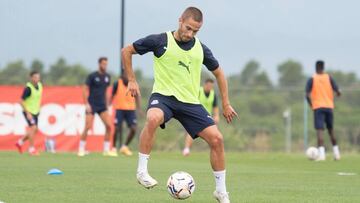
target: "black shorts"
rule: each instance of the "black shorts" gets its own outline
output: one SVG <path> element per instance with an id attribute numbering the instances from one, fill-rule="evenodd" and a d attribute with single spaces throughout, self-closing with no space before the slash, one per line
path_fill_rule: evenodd
<path id="1" fill-rule="evenodd" d="M 197 138 L 199 133 L 206 128 L 215 124 L 213 119 L 201 104 L 194 104 L 186 103 L 179 101 L 173 96 L 165 96 L 157 93 L 153 93 L 150 98 L 148 105 L 148 109 L 153 108 L 160 108 L 164 113 L 164 123 L 160 126 L 165 129 L 165 123 L 169 121 L 171 118 L 175 118 L 182 124 L 186 131 L 190 134 L 193 139 Z"/>
<path id="2" fill-rule="evenodd" d="M 334 116 L 333 115 L 333 110 L 329 108 L 320 108 L 314 110 L 314 125 L 315 129 L 324 129 L 324 122 L 326 125 L 327 129 L 333 129 Z"/>
<path id="3" fill-rule="evenodd" d="M 32 116 L 32 120 L 29 120 L 27 117 L 26 112 L 23 112 L 24 117 L 28 124 L 28 126 L 33 126 L 33 125 L 37 126 L 38 124 L 38 118 L 39 114 L 31 114 Z"/>
<path id="4" fill-rule="evenodd" d="M 94 105 L 90 104 L 92 111 L 93 112 L 87 112 L 85 113 L 94 115 L 96 113 L 99 115 L 103 112 L 107 111 L 107 107 L 104 105 L 98 106 L 100 105 Z"/>
<path id="5" fill-rule="evenodd" d="M 136 112 L 135 110 L 116 110 L 116 114 L 114 122 L 115 125 L 121 125 L 124 120 L 125 120 L 128 126 L 129 127 L 136 126 L 137 123 Z"/>

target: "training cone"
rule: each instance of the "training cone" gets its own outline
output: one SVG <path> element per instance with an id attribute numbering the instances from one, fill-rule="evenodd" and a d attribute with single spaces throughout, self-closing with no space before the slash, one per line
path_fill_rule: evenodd
<path id="1" fill-rule="evenodd" d="M 47 174 L 50 175 L 61 175 L 64 173 L 60 170 L 55 168 L 54 169 L 50 169 Z"/>

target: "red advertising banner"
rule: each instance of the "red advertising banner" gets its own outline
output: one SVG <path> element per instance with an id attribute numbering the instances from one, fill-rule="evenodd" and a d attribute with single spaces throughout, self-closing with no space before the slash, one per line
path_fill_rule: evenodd
<path id="1" fill-rule="evenodd" d="M 38 126 L 39 130 L 35 138 L 35 147 L 41 151 L 45 150 L 45 140 L 54 140 L 56 151 L 77 151 L 80 136 L 84 129 L 85 123 L 85 107 L 82 96 L 82 88 L 79 86 L 71 86 L 65 87 L 53 86 L 51 87 L 44 87 Z M 18 86 L 0 86 L 0 150 L 16 150 L 15 144 L 18 139 L 25 134 L 27 126 L 20 104 L 19 104 L 24 87 Z M 91 129 L 88 134 L 87 145 L 87 150 L 92 151 L 102 151 L 105 128 L 99 116 L 96 115 Z"/>

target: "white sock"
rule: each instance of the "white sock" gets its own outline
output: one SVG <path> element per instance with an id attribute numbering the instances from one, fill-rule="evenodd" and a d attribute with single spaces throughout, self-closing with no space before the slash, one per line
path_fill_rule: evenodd
<path id="1" fill-rule="evenodd" d="M 79 147 L 79 151 L 85 151 L 86 141 L 80 140 Z"/>
<path id="2" fill-rule="evenodd" d="M 29 147 L 29 150 L 28 150 L 30 153 L 35 151 L 35 147 L 33 146 Z"/>
<path id="3" fill-rule="evenodd" d="M 335 156 L 339 156 L 340 154 L 339 148 L 338 145 L 334 145 L 333 148 L 333 152 Z"/>
<path id="4" fill-rule="evenodd" d="M 325 150 L 324 146 L 321 146 L 317 149 L 319 149 L 319 158 L 324 158 L 325 160 Z"/>
<path id="5" fill-rule="evenodd" d="M 226 182 L 225 184 L 226 178 L 226 170 L 222 170 L 224 171 L 213 171 L 215 179 L 216 187 L 216 191 L 223 193 L 224 193 L 228 192 L 226 190 Z"/>
<path id="6" fill-rule="evenodd" d="M 17 143 L 18 143 L 20 146 L 24 144 L 24 141 L 21 139 L 19 139 Z"/>
<path id="7" fill-rule="evenodd" d="M 108 141 L 104 141 L 104 147 L 103 145 L 104 149 L 103 147 L 104 152 L 106 152 L 110 151 L 110 142 Z"/>
<path id="8" fill-rule="evenodd" d="M 143 172 L 147 173 L 148 171 L 147 167 L 148 163 L 148 162 L 150 155 L 146 154 L 139 153 L 138 166 L 137 172 L 139 173 L 143 173 Z"/>

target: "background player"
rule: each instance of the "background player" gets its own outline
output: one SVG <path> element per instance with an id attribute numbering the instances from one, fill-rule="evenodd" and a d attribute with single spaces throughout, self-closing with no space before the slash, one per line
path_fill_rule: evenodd
<path id="1" fill-rule="evenodd" d="M 95 113 L 99 115 L 105 126 L 106 131 L 104 139 L 103 156 L 117 156 L 116 151 L 112 151 L 111 148 L 110 138 L 111 132 L 111 127 L 110 116 L 108 112 L 109 99 L 110 99 L 108 88 L 110 85 L 110 75 L 106 72 L 108 61 L 106 57 L 102 57 L 98 59 L 98 70 L 88 75 L 86 82 L 83 89 L 83 94 L 84 100 L 86 107 L 86 111 L 85 128 L 81 136 L 79 146 L 78 156 L 86 156 L 86 140 L 88 131 L 92 126 Z"/>
<path id="2" fill-rule="evenodd" d="M 219 120 L 219 109 L 217 103 L 217 98 L 214 89 L 214 80 L 213 80 L 209 78 L 205 82 L 202 88 L 200 88 L 199 98 L 200 102 L 204 107 L 209 114 L 212 115 L 214 120 L 215 124 L 218 124 Z M 193 141 L 192 137 L 187 133 L 185 136 L 185 145 L 183 151 L 183 155 L 187 157 L 190 153 L 190 149 L 192 145 Z"/>
<path id="3" fill-rule="evenodd" d="M 340 153 L 334 133 L 333 123 L 334 119 L 333 113 L 334 103 L 333 91 L 336 91 L 337 96 L 341 96 L 341 93 L 335 81 L 331 76 L 324 72 L 324 61 L 316 61 L 316 73 L 308 81 L 306 87 L 306 97 L 309 104 L 312 108 L 314 112 L 314 126 L 316 130 L 317 134 L 317 138 L 319 150 L 319 156 L 318 160 L 322 161 L 326 159 L 325 152 L 324 142 L 323 138 L 324 124 L 325 122 L 333 147 L 334 160 L 340 160 Z"/>
<path id="4" fill-rule="evenodd" d="M 129 94 L 127 92 L 128 79 L 124 71 L 121 76 L 113 85 L 111 102 L 116 111 L 116 115 L 115 117 L 114 124 L 115 130 L 113 140 L 113 145 L 116 146 L 117 140 L 119 138 L 121 148 L 120 149 L 120 153 L 123 153 L 124 155 L 131 156 L 132 154 L 131 150 L 128 147 L 136 133 L 137 124 L 136 109 L 138 109 L 138 112 L 141 112 L 140 98 L 139 96 L 133 97 Z M 125 144 L 123 144 L 122 135 L 123 134 L 122 129 L 122 125 L 124 120 L 126 121 L 129 131 Z"/>
<path id="5" fill-rule="evenodd" d="M 225 183 L 225 163 L 223 137 L 219 131 L 212 118 L 200 103 L 199 98 L 201 70 L 203 63 L 215 75 L 221 93 L 224 116 L 228 123 L 232 121 L 233 117 L 237 115 L 230 104 L 228 93 L 227 82 L 223 72 L 210 50 L 204 45 L 195 36 L 202 26 L 202 14 L 200 10 L 194 7 L 189 7 L 183 13 L 179 19 L 179 27 L 177 31 L 163 33 L 156 35 L 151 35 L 145 38 L 141 39 L 126 47 L 122 50 L 122 54 L 125 70 L 129 78 L 128 89 L 133 96 L 141 95 L 132 67 L 132 55 L 137 53 L 144 54 L 150 51 L 154 53 L 154 80 L 153 93 L 149 100 L 146 122 L 140 137 L 139 150 L 139 158 L 137 174 L 138 182 L 146 188 L 151 188 L 157 185 L 157 181 L 150 176 L 148 172 L 147 165 L 152 147 L 155 140 L 155 135 L 156 129 L 160 126 L 165 129 L 165 123 L 173 117 L 178 120 L 193 138 L 200 137 L 206 141 L 210 147 L 210 160 L 214 175 L 216 185 L 216 189 L 213 194 L 216 199 L 222 203 L 226 203 L 230 202 Z"/>
<path id="6" fill-rule="evenodd" d="M 43 89 L 42 84 L 40 81 L 40 73 L 36 71 L 32 71 L 30 74 L 30 82 L 27 83 L 22 95 L 21 99 L 22 99 L 20 103 L 23 109 L 23 113 L 29 127 L 28 128 L 25 136 L 18 140 L 16 146 L 21 154 L 23 151 L 22 147 L 25 141 L 29 140 L 29 148 L 28 150 L 30 155 L 39 155 L 38 151 L 34 148 L 34 137 L 38 130 L 38 118 L 40 110 L 42 93 Z"/>

